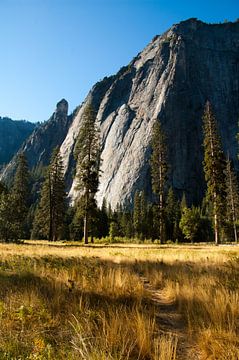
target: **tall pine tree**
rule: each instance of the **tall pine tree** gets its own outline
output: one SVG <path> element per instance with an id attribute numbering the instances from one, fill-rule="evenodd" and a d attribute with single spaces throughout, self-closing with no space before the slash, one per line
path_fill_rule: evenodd
<path id="1" fill-rule="evenodd" d="M 238 239 L 237 233 L 236 222 L 238 221 L 239 215 L 239 198 L 238 185 L 238 181 L 236 176 L 232 168 L 231 162 L 228 155 L 226 165 L 226 169 L 225 173 L 226 177 L 226 198 L 227 214 L 227 218 L 230 225 L 231 223 L 233 227 L 234 237 L 235 242 L 237 243 Z"/>
<path id="2" fill-rule="evenodd" d="M 77 172 L 78 188 L 81 197 L 80 199 L 83 204 L 84 214 L 84 240 L 85 244 L 88 244 L 88 239 L 90 220 L 90 216 L 96 206 L 95 196 L 98 189 L 99 179 L 100 157 L 100 149 L 99 132 L 96 125 L 96 114 L 91 104 L 88 104 L 84 111 L 82 123 L 78 136 L 74 153 L 77 161 L 76 169 Z"/>
<path id="3" fill-rule="evenodd" d="M 134 199 L 134 204 L 133 215 L 134 233 L 136 238 L 140 238 L 141 236 L 141 226 L 142 222 L 141 213 L 141 198 L 140 193 L 138 190 L 135 192 Z"/>
<path id="4" fill-rule="evenodd" d="M 0 184 L 0 195 L 4 192 L 8 191 L 7 190 L 3 183 L 1 181 Z"/>
<path id="5" fill-rule="evenodd" d="M 62 160 L 58 147 L 53 152 L 53 153 L 42 188 L 40 196 L 40 201 L 36 213 L 34 221 L 33 230 L 33 236 L 40 235 L 40 237 L 46 238 L 51 241 L 55 241 L 61 237 L 64 228 L 65 210 L 66 212 L 65 199 L 66 196 L 65 191 L 65 187 L 63 171 Z"/>
<path id="6" fill-rule="evenodd" d="M 165 201 L 164 197 L 165 191 L 165 185 L 168 171 L 166 143 L 165 136 L 161 128 L 160 122 L 156 121 L 153 128 L 152 141 L 151 171 L 152 181 L 152 185 L 153 191 L 156 196 L 157 202 L 157 208 L 155 212 L 156 224 L 156 230 L 160 238 L 161 243 L 163 243 L 165 239 L 165 221 L 164 206 Z"/>
<path id="7" fill-rule="evenodd" d="M 204 149 L 204 166 L 205 178 L 207 185 L 207 196 L 208 200 L 212 203 L 212 210 L 214 229 L 215 239 L 215 243 L 217 246 L 220 242 L 220 225 L 222 224 L 223 208 L 225 197 L 225 177 L 224 173 L 225 167 L 225 161 L 222 149 L 220 138 L 218 132 L 215 116 L 214 116 L 211 104 L 207 101 L 203 117 Z"/>
<path id="8" fill-rule="evenodd" d="M 14 179 L 12 191 L 12 197 L 13 205 L 15 212 L 15 222 L 18 223 L 19 233 L 19 238 L 25 237 L 27 230 L 27 216 L 30 204 L 30 177 L 29 170 L 26 158 L 23 152 L 18 155 L 17 161 L 17 168 L 16 173 Z"/>
<path id="9" fill-rule="evenodd" d="M 0 240 L 7 242 L 12 241 L 18 241 L 21 235 L 21 225 L 19 221 L 17 221 L 16 213 L 14 207 L 14 199 L 15 201 L 13 194 L 4 192 L 3 191 L 0 195 Z"/>

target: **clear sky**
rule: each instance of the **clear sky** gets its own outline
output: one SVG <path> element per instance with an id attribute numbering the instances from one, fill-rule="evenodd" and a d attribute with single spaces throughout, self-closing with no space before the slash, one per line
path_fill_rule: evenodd
<path id="1" fill-rule="evenodd" d="M 14 119 L 26 119 L 32 121 L 40 121 L 48 119 L 55 108 L 56 103 L 64 97 L 69 103 L 70 111 L 80 104 L 94 83 L 106 76 L 116 73 L 121 66 L 128 64 L 135 55 L 144 48 L 155 35 L 163 33 L 173 24 L 191 17 L 195 17 L 206 22 L 222 22 L 226 19 L 232 22 L 239 17 L 239 0 L 186 0 L 56 0 L 0 0 L 0 115 L 12 117 Z"/>

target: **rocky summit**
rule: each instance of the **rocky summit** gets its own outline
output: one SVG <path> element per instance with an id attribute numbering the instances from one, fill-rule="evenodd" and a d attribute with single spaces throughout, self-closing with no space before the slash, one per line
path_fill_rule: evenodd
<path id="1" fill-rule="evenodd" d="M 152 127 L 156 119 L 160 120 L 167 137 L 168 157 L 170 168 L 168 186 L 172 185 L 180 197 L 184 191 L 189 202 L 197 203 L 203 196 L 205 187 L 202 163 L 203 158 L 202 135 L 202 116 L 205 103 L 208 99 L 212 104 L 217 119 L 224 150 L 229 153 L 237 167 L 237 146 L 236 137 L 239 114 L 239 22 L 219 24 L 206 24 L 196 19 L 190 19 L 174 26 L 161 36 L 156 36 L 144 50 L 135 57 L 129 65 L 123 68 L 114 76 L 105 79 L 95 85 L 76 115 L 61 148 L 66 172 L 71 171 L 70 161 L 76 137 L 80 128 L 85 105 L 91 100 L 97 112 L 97 121 L 101 130 L 102 144 L 102 170 L 98 195 L 99 204 L 104 197 L 114 207 L 119 203 L 131 203 L 136 189 L 145 191 L 151 197 L 150 167 L 149 162 L 151 151 L 150 146 Z M 76 198 L 75 182 L 73 181 L 69 194 L 72 200 Z"/>
<path id="2" fill-rule="evenodd" d="M 37 127 L 24 143 L 21 147 L 19 151 L 23 151 L 27 158 L 29 165 L 30 169 L 34 169 L 43 167 L 48 165 L 51 157 L 52 152 L 54 148 L 61 145 L 67 134 L 70 124 L 72 120 L 72 115 L 68 116 L 68 102 L 64 99 L 63 99 L 57 103 L 56 108 L 49 120 L 43 123 Z M 16 167 L 16 155 L 11 161 L 5 168 L 0 175 L 0 180 L 1 180 L 7 183 L 10 183 Z"/>
<path id="3" fill-rule="evenodd" d="M 213 106 L 223 144 L 224 152 L 228 152 L 237 169 L 237 146 L 236 135 L 238 131 L 239 107 L 239 22 L 218 24 L 207 24 L 195 19 L 189 19 L 173 26 L 161 36 L 155 36 L 146 48 L 133 59 L 129 65 L 122 68 L 116 75 L 105 78 L 94 86 L 83 103 L 71 117 L 67 117 L 67 104 L 64 99 L 57 105 L 57 110 L 49 121 L 34 132 L 24 146 L 32 167 L 41 161 L 47 163 L 52 146 L 60 143 L 70 198 L 73 203 L 77 196 L 76 184 L 72 176 L 74 168 L 73 152 L 76 140 L 82 121 L 82 117 L 86 104 L 91 101 L 97 113 L 97 122 L 100 129 L 102 142 L 102 164 L 99 190 L 97 195 L 99 204 L 105 199 L 115 208 L 118 203 L 131 205 L 135 190 L 144 190 L 149 198 L 152 196 L 150 173 L 151 136 L 154 122 L 159 119 L 167 138 L 169 170 L 168 186 L 172 186 L 180 197 L 184 192 L 189 203 L 198 203 L 204 195 L 205 185 L 202 164 L 203 159 L 202 118 L 205 103 L 208 99 Z"/>

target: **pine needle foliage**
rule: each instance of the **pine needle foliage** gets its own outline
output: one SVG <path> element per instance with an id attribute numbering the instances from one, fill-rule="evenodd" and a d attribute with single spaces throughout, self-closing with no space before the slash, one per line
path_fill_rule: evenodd
<path id="1" fill-rule="evenodd" d="M 81 128 L 79 132 L 74 152 L 75 158 L 77 162 L 76 168 L 77 173 L 76 174 L 78 183 L 77 187 L 79 191 L 81 199 L 83 203 L 84 217 L 84 242 L 88 244 L 88 237 L 91 213 L 96 206 L 95 200 L 95 196 L 98 189 L 99 181 L 100 157 L 100 141 L 99 132 L 96 125 L 96 113 L 93 108 L 92 104 L 88 104 L 84 111 Z"/>
<path id="2" fill-rule="evenodd" d="M 236 243 L 238 240 L 236 224 L 238 222 L 239 216 L 239 200 L 238 181 L 235 173 L 233 170 L 229 157 L 227 158 L 225 174 L 226 176 L 226 199 L 227 217 L 228 223 L 233 227 L 234 239 Z"/>
<path id="3" fill-rule="evenodd" d="M 18 222 L 17 213 L 14 207 L 15 198 L 13 194 L 11 193 L 2 192 L 0 196 L 0 240 L 6 242 L 14 242 L 19 240 L 20 239 L 21 231 L 21 225 L 19 221 Z"/>
<path id="4" fill-rule="evenodd" d="M 42 188 L 40 196 L 40 201 L 39 205 L 37 209 L 33 227 L 33 236 L 40 236 L 40 238 L 46 238 L 51 241 L 55 241 L 61 238 L 62 233 L 64 229 L 64 223 L 66 210 L 65 197 L 66 199 L 64 178 L 62 160 L 60 153 L 59 148 L 56 148 L 53 152 L 50 164 L 48 168 Z"/>
<path id="5" fill-rule="evenodd" d="M 0 195 L 4 192 L 6 192 L 6 189 L 3 183 L 1 181 L 0 184 Z"/>
<path id="6" fill-rule="evenodd" d="M 156 198 L 157 204 L 157 208 L 155 214 L 156 230 L 160 238 L 160 241 L 163 243 L 165 239 L 165 223 L 164 204 L 165 200 L 164 197 L 165 191 L 165 187 L 167 176 L 168 171 L 167 156 L 166 141 L 165 136 L 161 128 L 161 125 L 159 121 L 155 121 L 153 128 L 152 139 L 152 152 L 150 164 L 151 165 L 152 188 Z"/>
<path id="7" fill-rule="evenodd" d="M 219 234 L 222 221 L 224 208 L 225 194 L 225 160 L 223 152 L 220 138 L 217 127 L 216 119 L 213 112 L 211 104 L 208 101 L 205 106 L 205 109 L 203 117 L 203 126 L 204 140 L 203 144 L 204 148 L 204 168 L 205 178 L 207 185 L 207 195 L 208 201 L 212 203 L 212 210 L 214 229 L 215 239 L 215 243 L 217 246 L 220 242 Z"/>
<path id="8" fill-rule="evenodd" d="M 14 179 L 12 191 L 13 206 L 15 211 L 15 220 L 20 224 L 18 225 L 19 231 L 19 235 L 18 233 L 19 238 L 23 238 L 26 234 L 27 228 L 26 230 L 27 224 L 27 216 L 29 208 L 30 198 L 30 178 L 29 169 L 28 165 L 27 160 L 23 152 L 19 154 L 17 161 L 17 168 L 16 173 Z"/>

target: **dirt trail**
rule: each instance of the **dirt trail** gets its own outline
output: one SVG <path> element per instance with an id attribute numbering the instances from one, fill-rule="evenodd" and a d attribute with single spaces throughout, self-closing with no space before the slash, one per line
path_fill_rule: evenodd
<path id="1" fill-rule="evenodd" d="M 189 335 L 188 335 L 186 322 L 178 310 L 177 305 L 165 295 L 163 291 L 155 289 L 149 282 L 146 277 L 140 276 L 140 278 L 143 283 L 145 288 L 149 294 L 150 301 L 153 303 L 156 309 L 156 319 L 162 332 L 167 334 L 171 334 L 175 335 L 178 339 L 177 352 L 177 360 L 201 360 L 200 352 L 197 348 L 195 343 L 191 340 Z"/>

